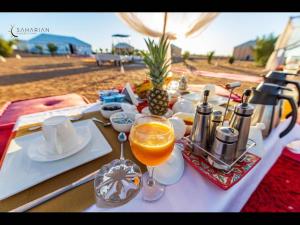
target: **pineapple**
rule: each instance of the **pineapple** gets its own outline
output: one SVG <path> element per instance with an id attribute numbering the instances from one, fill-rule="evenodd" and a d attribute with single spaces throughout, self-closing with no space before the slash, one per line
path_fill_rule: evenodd
<path id="1" fill-rule="evenodd" d="M 154 115 L 162 116 L 167 112 L 168 108 L 168 94 L 166 90 L 164 90 L 164 84 L 166 79 L 169 72 L 168 69 L 170 64 L 170 60 L 166 60 L 166 56 L 169 45 L 168 40 L 164 35 L 160 40 L 159 44 L 155 44 L 153 40 L 146 40 L 147 47 L 149 51 L 149 55 L 143 52 L 144 61 L 149 69 L 149 77 L 151 81 L 152 88 L 149 92 L 148 99 L 149 111 Z"/>

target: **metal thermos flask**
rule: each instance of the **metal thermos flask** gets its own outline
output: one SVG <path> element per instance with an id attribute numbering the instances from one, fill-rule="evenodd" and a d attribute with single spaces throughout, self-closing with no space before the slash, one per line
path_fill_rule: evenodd
<path id="1" fill-rule="evenodd" d="M 246 89 L 248 90 L 245 90 L 242 96 L 242 103 L 236 105 L 234 109 L 234 112 L 231 118 L 229 123 L 230 127 L 234 128 L 239 131 L 239 135 L 236 150 L 235 157 L 237 158 L 241 155 L 242 155 L 244 151 L 246 151 L 249 133 L 250 129 L 251 121 L 251 117 L 253 113 L 254 109 L 254 107 L 248 103 L 248 100 L 251 94 L 251 89 Z"/>
<path id="2" fill-rule="evenodd" d="M 208 101 L 209 90 L 205 90 L 204 93 L 204 102 L 197 106 L 197 108 L 192 129 L 191 135 L 190 137 L 192 142 L 194 142 L 199 145 L 199 146 L 207 151 L 210 145 L 210 125 L 211 121 L 212 105 L 209 104 Z M 196 155 L 202 155 L 203 157 L 203 152 L 200 150 L 194 147 L 193 152 Z"/>

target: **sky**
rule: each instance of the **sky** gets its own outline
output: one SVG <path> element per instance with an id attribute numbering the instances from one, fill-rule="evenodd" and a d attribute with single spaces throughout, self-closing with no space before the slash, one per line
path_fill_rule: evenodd
<path id="1" fill-rule="evenodd" d="M 50 33 L 62 35 L 73 36 L 86 42 L 91 44 L 94 50 L 101 48 L 104 49 L 110 49 L 112 44 L 112 39 L 111 35 L 117 33 L 127 34 L 131 35 L 131 44 L 138 49 L 147 49 L 144 40 L 145 36 L 142 35 L 133 30 L 121 21 L 115 13 L 0 13 L 0 35 L 6 39 L 12 38 L 9 32 L 11 25 L 18 27 L 49 27 Z M 277 35 L 281 33 L 285 27 L 290 16 L 300 15 L 297 13 L 290 13 L 220 13 L 216 19 L 197 37 L 189 39 L 180 39 L 173 42 L 176 45 L 192 53 L 205 54 L 209 51 L 215 51 L 215 55 L 232 55 L 233 47 L 247 41 L 252 40 L 261 35 L 273 33 Z M 31 38 L 35 35 L 24 34 L 18 38 L 26 40 Z"/>

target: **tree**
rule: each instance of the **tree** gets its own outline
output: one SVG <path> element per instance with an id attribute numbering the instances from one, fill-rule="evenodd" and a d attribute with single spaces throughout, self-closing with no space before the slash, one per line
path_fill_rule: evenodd
<path id="1" fill-rule="evenodd" d="M 184 52 L 182 58 L 183 56 L 183 60 L 184 62 L 189 59 L 190 55 L 190 52 L 188 51 L 186 51 Z"/>
<path id="2" fill-rule="evenodd" d="M 106 53 L 110 52 L 108 50 L 108 48 L 105 49 Z"/>
<path id="3" fill-rule="evenodd" d="M 235 57 L 234 56 L 230 56 L 228 62 L 229 64 L 233 64 L 235 60 Z"/>
<path id="4" fill-rule="evenodd" d="M 35 47 L 37 50 L 39 54 L 43 54 L 43 47 L 40 45 L 36 45 Z"/>
<path id="5" fill-rule="evenodd" d="M 101 48 L 99 48 L 100 53 L 104 52 L 103 51 L 103 49 Z"/>
<path id="6" fill-rule="evenodd" d="M 19 40 L 17 39 L 12 39 L 8 41 L 8 43 L 12 48 L 13 45 L 17 45 L 19 42 Z"/>
<path id="7" fill-rule="evenodd" d="M 140 50 L 136 49 L 134 49 L 134 55 L 139 56 L 141 56 Z"/>
<path id="8" fill-rule="evenodd" d="M 209 53 L 208 51 L 207 58 L 208 62 L 210 65 L 213 58 L 215 51 L 210 51 Z"/>
<path id="9" fill-rule="evenodd" d="M 7 41 L 4 39 L 0 37 L 0 56 L 7 57 L 11 56 L 13 53 L 13 49 L 12 47 L 14 43 L 14 41 L 10 40 L 12 41 Z"/>
<path id="10" fill-rule="evenodd" d="M 267 35 L 269 36 L 263 35 L 262 37 L 258 37 L 256 40 L 256 45 L 253 49 L 254 59 L 257 65 L 260 66 L 265 66 L 268 60 L 268 59 L 274 50 L 275 44 L 277 40 L 277 37 L 274 36 L 272 32 L 271 34 Z"/>
<path id="11" fill-rule="evenodd" d="M 57 52 L 58 47 L 53 43 L 48 43 L 47 46 L 49 51 L 52 56 Z"/>

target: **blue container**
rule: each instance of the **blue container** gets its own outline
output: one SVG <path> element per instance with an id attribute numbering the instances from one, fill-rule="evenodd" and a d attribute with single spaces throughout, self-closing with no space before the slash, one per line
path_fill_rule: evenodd
<path id="1" fill-rule="evenodd" d="M 124 94 L 118 94 L 113 97 L 115 97 L 115 101 L 118 102 L 124 102 L 125 96 Z"/>
<path id="2" fill-rule="evenodd" d="M 106 97 L 111 97 L 119 94 L 119 91 L 115 89 L 111 90 L 103 90 L 98 92 L 100 101 L 106 101 L 103 99 L 106 99 Z M 112 101 L 112 99 L 110 98 L 108 98 L 107 101 Z"/>
<path id="3" fill-rule="evenodd" d="M 115 102 L 115 96 L 104 96 L 103 95 L 102 100 L 104 103 L 108 103 Z"/>

